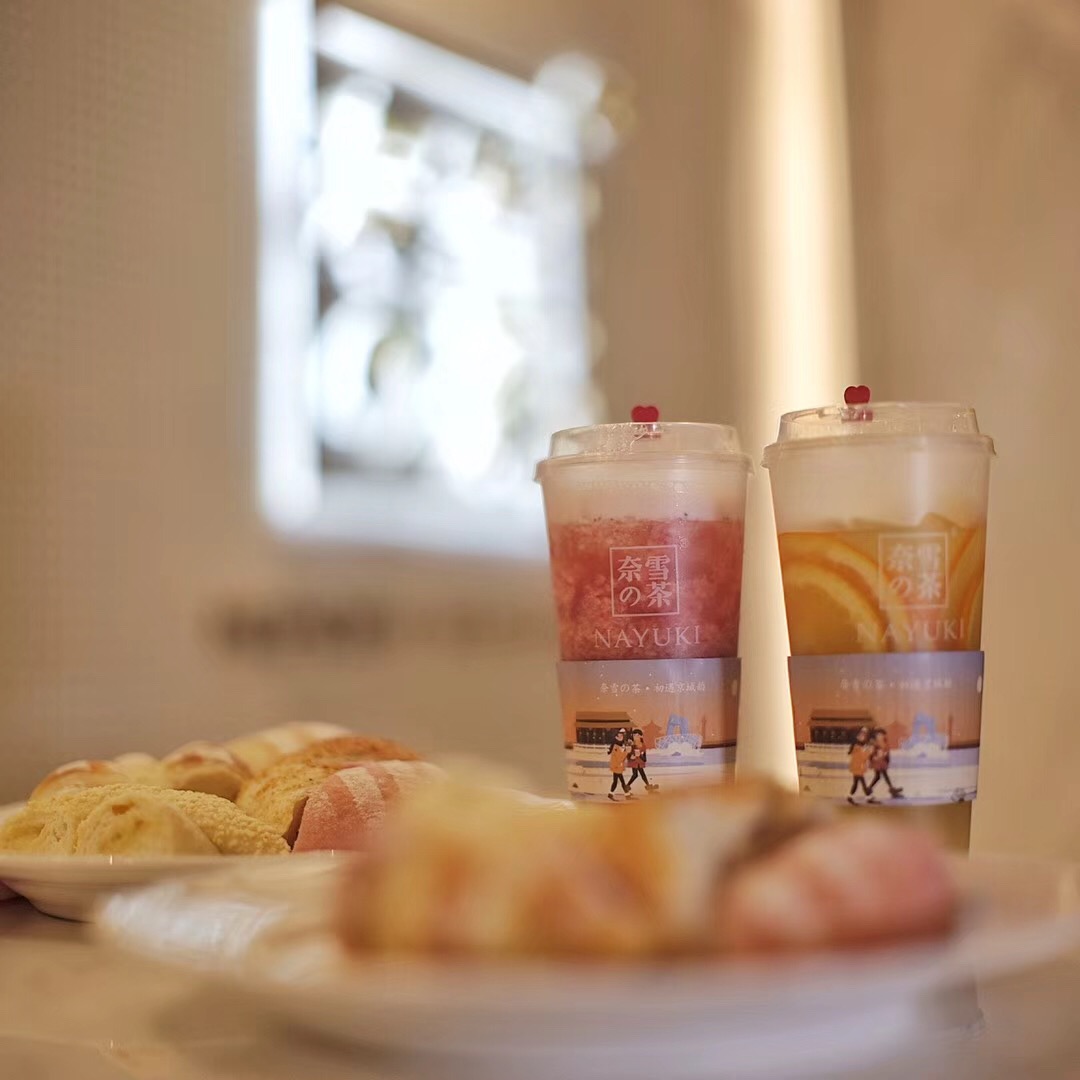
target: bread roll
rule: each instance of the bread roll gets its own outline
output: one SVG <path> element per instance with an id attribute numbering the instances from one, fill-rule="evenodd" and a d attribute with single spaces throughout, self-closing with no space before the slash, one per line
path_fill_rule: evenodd
<path id="1" fill-rule="evenodd" d="M 310 794 L 303 811 L 293 851 L 336 850 L 365 851 L 382 825 L 389 809 L 399 798 L 443 774 L 436 766 L 420 761 L 387 761 L 367 763 L 344 770 L 331 776 Z"/>
<path id="2" fill-rule="evenodd" d="M 321 742 L 283 757 L 274 765 L 244 785 L 236 801 L 241 809 L 278 830 L 290 845 L 296 840 L 307 799 L 329 777 L 342 770 L 367 761 L 388 760 L 412 760 L 418 757 L 411 749 L 386 739 L 358 736 L 345 736 Z"/>
<path id="3" fill-rule="evenodd" d="M 341 763 L 338 767 L 343 768 L 351 764 L 369 761 L 420 761 L 420 755 L 409 747 L 384 737 L 349 734 L 316 742 L 306 747 L 283 756 L 277 764 L 318 764 L 335 760 Z"/>
<path id="4" fill-rule="evenodd" d="M 344 766 L 335 761 L 330 763 L 311 765 L 292 763 L 274 765 L 258 777 L 244 785 L 236 800 L 238 808 L 267 825 L 291 846 L 297 837 L 305 804 L 311 793 Z"/>
<path id="5" fill-rule="evenodd" d="M 0 850 L 15 852 L 49 854 L 74 854 L 78 826 L 92 810 L 112 795 L 119 795 L 142 789 L 142 785 L 119 784 L 62 790 L 55 795 L 33 800 L 21 811 L 8 818 L 0 827 Z"/>
<path id="6" fill-rule="evenodd" d="M 75 832 L 74 853 L 134 856 L 162 855 L 219 854 L 218 850 L 203 831 L 184 813 L 166 804 L 150 790 L 133 788 L 125 794 L 104 798 L 78 825 Z"/>
<path id="7" fill-rule="evenodd" d="M 131 752 L 119 755 L 111 760 L 110 764 L 122 772 L 133 782 L 158 787 L 167 786 L 163 766 L 159 760 L 148 754 L 141 752 Z"/>
<path id="8" fill-rule="evenodd" d="M 175 789 L 201 792 L 234 801 L 243 783 L 251 777 L 251 772 L 244 763 L 223 745 L 205 741 L 195 741 L 182 746 L 165 757 L 161 762 L 166 786 Z"/>
<path id="9" fill-rule="evenodd" d="M 244 763 L 254 775 L 272 765 L 284 755 L 304 748 L 316 742 L 348 734 L 348 729 L 336 725 L 318 722 L 295 722 L 266 729 L 228 741 L 225 746 Z"/>
<path id="10" fill-rule="evenodd" d="M 77 760 L 60 766 L 45 776 L 29 795 L 29 802 L 50 797 L 67 790 L 76 790 L 132 782 L 131 777 L 114 763 L 103 760 Z"/>
<path id="11" fill-rule="evenodd" d="M 56 833 L 49 834 L 48 827 L 54 819 L 54 804 L 59 795 L 30 801 L 24 809 L 6 818 L 0 825 L 0 851 L 11 853 L 63 853 L 64 847 Z M 68 796 L 99 793 L 101 788 L 80 790 L 72 789 L 61 794 Z M 66 847 L 69 853 L 74 851 L 74 831 L 77 821 L 71 825 L 70 842 Z M 95 803 L 91 801 L 87 806 L 87 811 Z"/>

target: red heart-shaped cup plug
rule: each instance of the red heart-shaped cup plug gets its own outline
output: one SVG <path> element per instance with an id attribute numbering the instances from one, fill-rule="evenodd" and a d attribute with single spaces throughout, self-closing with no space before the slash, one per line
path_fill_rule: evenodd
<path id="1" fill-rule="evenodd" d="M 637 405 L 632 409 L 631 418 L 634 423 L 655 423 L 659 421 L 659 409 L 654 405 Z"/>
<path id="2" fill-rule="evenodd" d="M 844 400 L 847 405 L 859 405 L 869 403 L 871 396 L 871 392 L 868 386 L 862 385 L 847 387 L 844 394 Z"/>

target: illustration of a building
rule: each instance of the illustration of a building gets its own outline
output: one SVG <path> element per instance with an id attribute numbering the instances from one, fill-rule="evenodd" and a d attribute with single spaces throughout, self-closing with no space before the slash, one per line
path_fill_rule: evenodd
<path id="1" fill-rule="evenodd" d="M 913 721 L 911 734 L 906 738 L 902 740 L 900 745 L 902 749 L 925 753 L 942 751 L 948 748 L 950 741 L 950 730 L 951 724 L 947 724 L 946 731 L 939 731 L 935 718 L 924 713 L 917 713 Z"/>
<path id="2" fill-rule="evenodd" d="M 670 714 L 668 720 L 666 734 L 656 740 L 657 751 L 666 752 L 674 756 L 687 754 L 696 755 L 700 752 L 702 743 L 702 736 L 698 733 L 691 732 L 689 721 L 685 717 L 675 714 Z"/>
<path id="3" fill-rule="evenodd" d="M 625 728 L 628 733 L 635 725 L 629 713 L 619 710 L 609 711 L 578 711 L 575 715 L 576 744 L 584 746 L 609 746 L 616 732 L 621 728 Z"/>
<path id="4" fill-rule="evenodd" d="M 867 709 L 836 709 L 816 709 L 812 711 L 809 719 L 810 743 L 821 745 L 849 745 L 860 728 L 865 727 L 874 728 L 874 717 Z M 803 745 L 797 744 L 797 749 L 804 749 Z"/>

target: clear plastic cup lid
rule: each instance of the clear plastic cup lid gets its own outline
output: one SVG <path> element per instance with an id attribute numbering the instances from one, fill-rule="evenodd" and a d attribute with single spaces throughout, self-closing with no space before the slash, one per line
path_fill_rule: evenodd
<path id="1" fill-rule="evenodd" d="M 768 467 L 783 453 L 799 449 L 841 444 L 854 440 L 881 441 L 909 440 L 918 443 L 942 439 L 953 445 L 967 444 L 990 454 L 994 453 L 993 440 L 980 432 L 974 409 L 966 405 L 949 403 L 883 402 L 861 405 L 835 405 L 786 413 L 781 417 L 777 441 L 765 448 L 763 464 Z"/>
<path id="2" fill-rule="evenodd" d="M 538 464 L 535 477 L 541 480 L 549 468 L 580 464 L 597 464 L 622 461 L 658 464 L 662 463 L 707 465 L 725 461 L 737 463 L 750 470 L 750 459 L 742 450 L 737 433 L 733 427 L 726 425 L 686 422 L 654 422 L 601 424 L 562 430 L 552 434 L 549 457 Z"/>

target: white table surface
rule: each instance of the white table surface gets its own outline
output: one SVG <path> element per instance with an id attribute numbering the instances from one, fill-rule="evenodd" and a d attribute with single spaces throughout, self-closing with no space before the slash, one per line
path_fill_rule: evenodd
<path id="1" fill-rule="evenodd" d="M 44 917 L 22 900 L 0 903 L 0 1076 L 6 1080 L 327 1080 L 444 1080 L 473 1080 L 476 1071 L 385 1058 L 330 1046 L 279 1028 L 244 1002 L 188 976 L 167 971 L 92 941 L 86 927 Z M 874 1054 L 874 1036 L 853 1020 L 851 1036 L 853 1075 L 881 1078 L 1032 1078 L 1080 1077 L 1080 954 L 1030 973 L 978 986 L 977 1001 L 983 1020 L 980 1034 L 953 1037 L 944 1047 L 914 1048 L 912 1058 L 881 1060 Z M 976 1014 L 971 994 L 950 1003 L 965 1020 Z"/>

